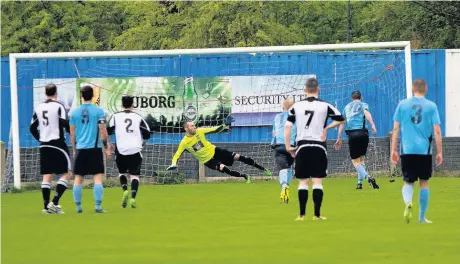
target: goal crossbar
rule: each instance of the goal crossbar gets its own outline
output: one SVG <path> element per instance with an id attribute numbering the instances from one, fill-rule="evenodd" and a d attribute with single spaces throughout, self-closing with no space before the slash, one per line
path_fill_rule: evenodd
<path id="1" fill-rule="evenodd" d="M 368 49 L 373 48 L 404 48 L 411 43 L 408 41 L 399 41 L 397 42 L 384 42 L 362 43 L 338 44 L 301 45 L 291 46 L 277 46 L 255 47 L 221 48 L 197 49 L 185 49 L 163 50 L 148 50 L 126 51 L 106 51 L 84 52 L 61 52 L 39 53 L 11 53 L 9 58 L 14 57 L 17 59 L 28 59 L 51 58 L 77 58 L 100 57 L 116 57 L 139 56 L 165 56 L 188 55 L 213 54 L 255 53 L 286 52 L 319 51 L 330 50 Z"/>
<path id="2" fill-rule="evenodd" d="M 347 50 L 354 50 L 380 48 L 382 49 L 399 48 L 404 48 L 405 58 L 406 97 L 412 97 L 412 83 L 411 54 L 410 41 L 396 41 L 394 42 L 382 42 L 360 43 L 338 44 L 303 45 L 289 46 L 246 47 L 232 48 L 189 49 L 161 50 L 116 51 L 75 52 L 61 52 L 39 53 L 13 53 L 9 54 L 10 72 L 11 102 L 12 124 L 13 161 L 14 181 L 14 187 L 19 189 L 21 185 L 20 150 L 19 118 L 18 99 L 17 74 L 17 60 L 26 59 L 88 58 L 113 57 L 140 57 L 194 55 L 227 54 L 233 54 L 237 53 L 246 54 L 269 53 L 295 52 L 318 51 Z"/>

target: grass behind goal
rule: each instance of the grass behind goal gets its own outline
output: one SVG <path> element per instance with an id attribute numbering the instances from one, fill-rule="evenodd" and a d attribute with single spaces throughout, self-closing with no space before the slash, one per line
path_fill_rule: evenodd
<path id="1" fill-rule="evenodd" d="M 71 191 L 67 191 L 61 202 L 66 215 L 41 215 L 41 192 L 2 195 L 2 263 L 28 264 L 45 263 L 87 264 L 98 263 L 265 263 L 318 263 L 459 263 L 460 231 L 458 227 L 460 216 L 460 178 L 434 178 L 431 182 L 431 198 L 427 215 L 434 225 L 405 224 L 402 217 L 403 209 L 400 178 L 394 183 L 389 183 L 386 177 L 379 179 L 381 190 L 373 190 L 366 185 L 362 191 L 354 190 L 356 179 L 326 179 L 324 183 L 325 196 L 322 210 L 328 221 L 311 221 L 313 209 L 311 194 L 307 208 L 307 222 L 294 222 L 298 212 L 298 204 L 296 196 L 297 182 L 293 180 L 291 204 L 285 205 L 279 201 L 279 186 L 276 181 L 250 183 L 141 186 L 137 199 L 138 209 L 122 209 L 120 205 L 121 188 L 106 188 L 104 196 L 104 207 L 110 213 L 100 215 L 93 212 L 93 190 L 84 190 L 83 197 L 84 214 L 75 214 Z M 418 187 L 413 200 L 418 204 Z M 418 213 L 418 205 L 414 209 L 416 220 Z"/>

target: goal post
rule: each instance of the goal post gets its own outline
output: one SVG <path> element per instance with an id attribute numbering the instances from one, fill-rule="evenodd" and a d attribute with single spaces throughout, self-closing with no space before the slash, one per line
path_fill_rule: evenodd
<path id="1" fill-rule="evenodd" d="M 18 62 L 22 60 L 72 59 L 114 58 L 153 57 L 176 56 L 195 55 L 197 56 L 235 54 L 244 54 L 248 55 L 265 53 L 269 54 L 303 52 L 326 52 L 371 50 L 400 49 L 404 54 L 404 72 L 401 72 L 405 77 L 406 98 L 411 96 L 412 77 L 411 64 L 411 49 L 409 41 L 398 41 L 396 42 L 356 43 L 346 44 L 303 45 L 293 46 L 246 47 L 240 48 L 227 48 L 193 49 L 161 50 L 125 51 L 76 52 L 29 53 L 13 53 L 9 55 L 11 92 L 11 107 L 12 119 L 11 126 L 12 142 L 8 143 L 12 146 L 13 179 L 14 187 L 20 189 L 21 187 L 21 161 L 20 120 L 18 100 L 18 81 Z M 97 77 L 104 77 L 102 73 L 93 75 Z"/>

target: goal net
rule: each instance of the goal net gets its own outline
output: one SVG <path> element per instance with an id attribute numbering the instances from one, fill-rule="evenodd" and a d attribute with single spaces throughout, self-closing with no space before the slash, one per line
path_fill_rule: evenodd
<path id="1" fill-rule="evenodd" d="M 392 126 L 392 115 L 399 101 L 407 96 L 407 85 L 410 81 L 410 56 L 407 42 L 381 43 L 278 47 L 156 51 L 32 54 L 13 54 L 11 73 L 16 82 L 12 82 L 12 120 L 10 138 L 7 144 L 7 163 L 3 187 L 13 184 L 18 187 L 21 183 L 41 181 L 39 151 L 39 144 L 29 132 L 29 126 L 35 105 L 45 100 L 44 86 L 51 82 L 58 86 L 58 99 L 70 113 L 82 103 L 79 94 L 80 87 L 90 84 L 96 92 L 92 102 L 103 108 L 108 120 L 113 113 L 121 110 L 121 96 L 126 95 L 134 96 L 135 111 L 142 115 L 150 126 L 152 136 L 143 151 L 142 177 L 146 180 L 158 183 L 169 183 L 178 179 L 198 180 L 201 175 L 211 178 L 227 175 L 207 169 L 203 170 L 198 163 L 190 154 L 185 152 L 180 159 L 177 172 L 165 172 L 183 136 L 182 121 L 186 119 L 194 120 L 198 127 L 218 126 L 230 115 L 235 119 L 230 130 L 217 134 L 208 134 L 207 139 L 218 146 L 251 157 L 277 175 L 277 170 L 270 144 L 272 137 L 272 124 L 274 116 L 281 111 L 281 104 L 287 98 L 293 98 L 296 102 L 306 97 L 303 91 L 307 78 L 316 77 L 321 85 L 320 98 L 333 104 L 341 111 L 350 100 L 352 91 L 359 90 L 370 107 L 378 132 L 370 141 L 367 159 L 367 168 L 372 172 L 389 172 L 389 146 L 388 133 Z M 328 134 L 329 173 L 347 173 L 353 171 L 346 145 L 338 152 L 332 146 L 338 133 L 336 129 Z M 261 171 L 235 161 L 234 169 L 259 177 Z M 117 177 L 118 172 L 113 158 L 106 161 L 107 177 Z"/>

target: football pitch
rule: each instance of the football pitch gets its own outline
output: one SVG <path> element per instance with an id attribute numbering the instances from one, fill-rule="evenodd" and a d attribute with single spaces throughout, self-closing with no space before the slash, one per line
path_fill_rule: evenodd
<path id="1" fill-rule="evenodd" d="M 307 208 L 307 220 L 303 222 L 293 221 L 298 214 L 297 189 L 297 180 L 291 184 L 291 203 L 283 205 L 279 198 L 280 187 L 276 181 L 256 182 L 252 184 L 232 183 L 150 186 L 140 185 L 136 209 L 120 208 L 121 188 L 105 188 L 103 207 L 109 212 L 105 214 L 94 214 L 92 189 L 85 189 L 83 195 L 84 214 L 76 214 L 71 191 L 67 191 L 61 201 L 65 215 L 41 215 L 41 192 L 32 192 L 2 195 L 2 264 L 63 263 L 67 264 L 120 263 L 297 263 L 402 263 L 460 263 L 460 178 L 432 178 L 431 183 L 431 197 L 427 218 L 435 222 L 430 225 L 418 225 L 418 186 L 414 193 L 414 221 L 407 225 L 402 218 L 404 207 L 401 196 L 401 178 L 390 184 L 386 178 L 378 180 L 381 190 L 372 190 L 367 184 L 362 191 L 355 190 L 355 179 L 326 179 L 323 184 L 325 193 L 322 211 L 327 221 L 312 221 L 313 206 L 310 190 Z"/>

